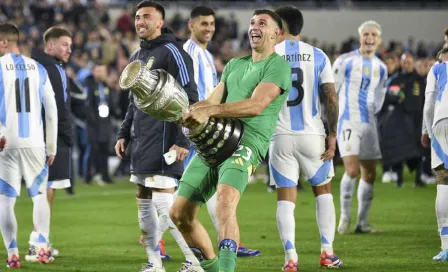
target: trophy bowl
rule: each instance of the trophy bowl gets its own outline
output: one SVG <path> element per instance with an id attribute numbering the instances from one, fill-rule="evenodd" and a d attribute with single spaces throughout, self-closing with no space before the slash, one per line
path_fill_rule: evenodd
<path id="1" fill-rule="evenodd" d="M 182 118 L 183 113 L 189 111 L 189 102 L 187 94 L 177 81 L 169 73 L 162 69 L 150 70 L 146 66 L 142 61 L 136 60 L 127 65 L 120 76 L 119 83 L 121 89 L 131 91 L 134 96 L 134 103 L 137 108 L 147 114 L 162 121 L 174 122 L 183 125 Z M 244 126 L 242 120 L 235 118 L 215 118 L 211 117 L 207 122 L 194 127 L 183 127 L 182 132 L 192 143 L 199 156 L 205 164 L 211 167 L 217 167 L 220 165 L 235 152 L 241 141 L 244 131 Z"/>

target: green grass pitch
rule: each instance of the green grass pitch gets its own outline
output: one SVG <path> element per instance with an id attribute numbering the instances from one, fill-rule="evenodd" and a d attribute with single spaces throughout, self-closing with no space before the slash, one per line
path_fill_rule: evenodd
<path id="1" fill-rule="evenodd" d="M 139 233 L 134 186 L 128 182 L 117 181 L 114 185 L 104 187 L 88 186 L 78 183 L 76 197 L 67 197 L 64 191 L 58 192 L 53 214 L 51 230 L 51 238 L 54 246 L 60 250 L 60 255 L 52 265 L 31 264 L 24 261 L 29 233 L 32 228 L 32 201 L 23 192 L 16 205 L 16 212 L 19 226 L 18 240 L 22 265 L 21 271 L 42 271 L 137 272 L 146 260 L 146 255 L 142 246 L 138 244 Z M 336 253 L 344 262 L 343 271 L 448 271 L 448 264 L 432 262 L 432 257 L 439 252 L 440 241 L 438 236 L 434 205 L 436 193 L 435 185 L 417 189 L 412 188 L 413 178 L 407 173 L 404 188 L 398 189 L 392 184 L 376 184 L 374 201 L 370 216 L 370 221 L 374 227 L 383 230 L 383 233 L 362 235 L 336 235 L 334 244 Z M 239 206 L 238 215 L 242 241 L 248 247 L 263 251 L 260 257 L 238 259 L 236 271 L 247 271 L 268 272 L 281 271 L 284 256 L 275 220 L 276 208 L 276 195 L 267 193 L 265 184 L 257 183 L 248 187 Z M 299 255 L 300 271 L 319 271 L 320 242 L 315 217 L 315 201 L 310 187 L 306 185 L 306 192 L 299 193 L 296 209 L 296 245 Z M 167 272 L 177 271 L 184 260 L 180 250 L 169 233 L 165 233 L 166 249 L 174 260 L 164 262 Z M 343 169 L 338 166 L 333 184 L 333 191 L 338 219 L 339 219 L 339 182 Z M 209 231 L 213 239 L 217 239 L 205 209 L 200 215 L 201 220 Z M 356 218 L 357 201 L 352 204 L 352 217 Z M 2 250 L 0 258 L 6 259 L 6 249 Z M 4 264 L 0 269 L 6 271 Z M 355 225 L 352 221 L 352 232 Z"/>

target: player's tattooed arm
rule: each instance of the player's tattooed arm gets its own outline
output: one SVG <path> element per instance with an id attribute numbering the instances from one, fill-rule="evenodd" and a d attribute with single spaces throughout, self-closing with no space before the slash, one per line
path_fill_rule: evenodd
<path id="1" fill-rule="evenodd" d="M 435 169 L 435 172 L 437 184 L 444 185 L 448 185 L 448 170 L 444 169 L 443 165 Z"/>
<path id="2" fill-rule="evenodd" d="M 323 91 L 325 95 L 325 99 L 326 115 L 328 124 L 329 134 L 329 135 L 334 136 L 336 136 L 337 130 L 338 116 L 339 112 L 338 105 L 338 101 L 335 87 L 334 83 L 325 83 L 321 85 Z"/>

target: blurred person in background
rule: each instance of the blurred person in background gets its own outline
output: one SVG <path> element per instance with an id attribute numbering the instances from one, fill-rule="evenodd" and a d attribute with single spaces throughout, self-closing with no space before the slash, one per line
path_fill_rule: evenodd
<path id="1" fill-rule="evenodd" d="M 384 57 L 384 62 L 387 68 L 388 74 L 388 79 L 387 83 L 391 82 L 390 81 L 400 69 L 400 60 L 398 56 L 394 54 L 389 54 Z"/>
<path id="2" fill-rule="evenodd" d="M 400 61 L 399 57 L 395 54 L 389 54 L 384 57 L 384 62 L 387 68 L 388 74 L 388 79 L 386 83 L 386 87 L 388 88 L 390 81 L 394 78 L 399 74 L 400 66 Z M 387 165 L 383 163 L 382 162 L 383 170 L 382 183 L 389 183 L 392 181 L 396 182 L 398 178 L 397 174 L 396 173 L 392 171 L 391 166 Z"/>
<path id="3" fill-rule="evenodd" d="M 339 99 L 339 118 L 337 138 L 340 153 L 344 163 L 345 172 L 342 178 L 340 188 L 341 214 L 338 229 L 339 234 L 345 234 L 349 232 L 351 220 L 351 214 L 350 210 L 356 182 L 361 172 L 361 177 L 358 188 L 358 215 L 355 233 L 368 233 L 374 231 L 368 221 L 369 212 L 372 204 L 377 163 L 381 156 L 375 116 L 381 109 L 386 91 L 387 73 L 387 66 L 374 54 L 381 42 L 382 27 L 375 21 L 365 21 L 358 29 L 360 40 L 360 49 L 340 56 L 336 61 L 333 67 L 335 75 L 335 84 Z"/>
<path id="4" fill-rule="evenodd" d="M 87 116 L 87 131 L 88 149 L 90 149 L 91 155 L 85 175 L 86 183 L 90 184 L 94 180 L 100 185 L 113 182 L 109 174 L 108 160 L 109 154 L 109 146 L 111 139 L 111 114 L 116 110 L 112 106 L 111 95 L 111 91 L 106 82 L 108 79 L 108 67 L 104 64 L 99 62 L 95 64 L 92 70 L 92 74 L 85 79 L 83 84 L 87 93 L 87 99 L 86 104 L 89 108 L 89 116 Z M 92 175 L 92 168 L 95 168 L 95 175 Z"/>
<path id="5" fill-rule="evenodd" d="M 388 84 L 388 87 L 384 104 L 378 118 L 378 124 L 380 136 L 380 144 L 384 167 L 391 170 L 397 174 L 396 187 L 402 187 L 403 181 L 403 167 L 406 163 L 411 172 L 415 171 L 414 186 L 423 188 L 424 184 L 421 180 L 421 165 L 422 151 L 420 143 L 421 136 L 422 118 L 423 103 L 425 84 L 425 79 L 416 72 L 414 56 L 410 53 L 404 53 L 401 58 L 401 71 L 393 76 Z"/>

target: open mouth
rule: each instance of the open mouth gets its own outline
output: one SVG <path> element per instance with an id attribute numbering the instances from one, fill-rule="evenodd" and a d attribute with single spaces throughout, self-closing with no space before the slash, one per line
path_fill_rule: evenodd
<path id="1" fill-rule="evenodd" d="M 261 36 L 259 34 L 253 33 L 250 35 L 250 37 L 253 43 L 254 42 L 259 42 L 261 40 Z"/>
<path id="2" fill-rule="evenodd" d="M 369 46 L 373 46 L 376 44 L 373 42 L 365 42 L 365 45 Z"/>

